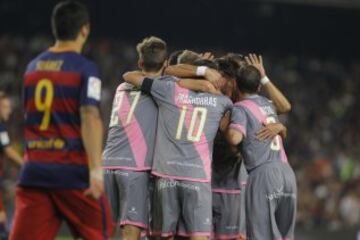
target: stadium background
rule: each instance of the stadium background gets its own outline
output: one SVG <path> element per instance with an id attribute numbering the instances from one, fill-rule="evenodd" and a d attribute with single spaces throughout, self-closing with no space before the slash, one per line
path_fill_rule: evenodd
<path id="1" fill-rule="evenodd" d="M 180 0 L 167 1 L 163 0 L 97 1 L 84 1 L 89 7 L 92 14 L 92 31 L 90 40 L 86 47 L 84 54 L 94 60 L 100 67 L 104 84 L 102 110 L 105 125 L 107 125 L 112 97 L 116 87 L 121 81 L 120 76 L 126 70 L 135 69 L 137 60 L 135 44 L 145 36 L 156 35 L 166 40 L 171 50 L 188 48 L 197 51 L 213 51 L 217 57 L 229 51 L 243 53 L 255 52 L 263 55 L 269 77 L 280 87 L 291 101 L 293 107 L 291 113 L 282 118 L 288 128 L 288 137 L 285 142 L 288 155 L 291 163 L 296 172 L 299 189 L 297 239 L 355 239 L 360 225 L 360 110 L 359 90 L 360 86 L 360 35 L 359 31 L 360 15 L 360 5 L 359 1 L 343 0 L 275 0 L 250 1 Z M 13 141 L 21 151 L 23 138 L 22 123 L 21 85 L 24 69 L 29 60 L 52 44 L 50 25 L 51 9 L 57 1 L 43 0 L 32 1 L 20 0 L 0 0 L 0 89 L 11 95 L 15 111 L 8 126 Z M 4 185 L 6 206 L 10 216 L 13 211 L 14 189 L 17 173 L 17 169 L 7 163 Z"/>

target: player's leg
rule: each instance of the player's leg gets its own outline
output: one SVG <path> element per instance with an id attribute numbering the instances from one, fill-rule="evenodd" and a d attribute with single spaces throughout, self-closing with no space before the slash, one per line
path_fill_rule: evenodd
<path id="1" fill-rule="evenodd" d="M 163 239 L 167 239 L 171 240 L 176 233 L 177 227 L 179 221 L 180 211 L 180 205 L 177 188 L 177 181 L 169 179 L 161 178 L 156 178 L 155 181 L 154 191 L 152 205 L 152 235 L 155 237 L 160 237 Z"/>
<path id="2" fill-rule="evenodd" d="M 204 240 L 209 239 L 211 235 L 212 225 L 212 196 L 211 187 L 210 183 L 201 183 L 189 181 L 178 181 L 179 183 L 177 187 L 180 191 L 180 199 L 182 203 L 182 220 L 180 225 L 179 223 L 179 228 L 178 235 L 181 236 L 188 237 L 193 240 Z"/>
<path id="3" fill-rule="evenodd" d="M 120 217 L 119 194 L 118 187 L 116 181 L 116 177 L 115 170 L 105 170 L 104 178 L 105 190 L 107 197 L 108 197 L 111 209 L 114 229 L 114 237 L 118 234 L 118 230 L 120 230 L 121 229 L 117 228 Z"/>
<path id="4" fill-rule="evenodd" d="M 6 224 L 6 214 L 5 209 L 3 203 L 2 192 L 0 192 L 0 240 L 5 239 L 7 239 L 8 231 L 7 233 Z"/>
<path id="5" fill-rule="evenodd" d="M 240 223 L 241 211 L 241 197 L 240 193 L 230 193 L 218 192 L 213 194 L 213 217 L 214 223 L 214 239 L 222 240 L 233 239 L 237 239 L 241 237 Z M 216 209 L 214 209 L 214 206 L 216 206 Z M 215 221 L 215 217 L 217 220 Z"/>
<path id="6" fill-rule="evenodd" d="M 149 172 L 145 172 L 123 171 L 118 170 L 116 173 L 116 180 L 119 194 L 120 206 L 120 224 L 122 228 L 122 238 L 128 240 L 135 240 L 140 239 L 142 231 L 147 231 L 149 222 L 149 180 L 150 176 Z"/>
<path id="7" fill-rule="evenodd" d="M 61 225 L 61 221 L 58 215 L 51 199 L 47 191 L 33 188 L 23 188 L 19 187 L 16 191 L 16 207 L 12 231 L 11 230 L 10 237 L 11 240 L 34 240 L 32 239 L 43 240 L 54 239 Z"/>
<path id="8" fill-rule="evenodd" d="M 278 229 L 275 217 L 277 206 L 279 200 L 276 196 L 276 193 L 283 188 L 281 172 L 277 167 L 272 164 L 267 164 L 257 168 L 250 173 L 247 183 L 246 196 L 246 218 L 247 238 L 253 240 L 264 240 L 283 239 Z"/>
<path id="9" fill-rule="evenodd" d="M 104 193 L 99 200 L 84 195 L 84 190 L 57 190 L 52 192 L 52 197 L 58 210 L 70 226 L 75 237 L 80 237 L 84 239 L 107 239 L 112 236 L 113 230 L 110 207 L 106 196 Z"/>
<path id="10" fill-rule="evenodd" d="M 284 238 L 289 239 L 294 239 L 294 234 L 296 218 L 297 193 L 296 180 L 295 176 L 292 170 L 288 164 L 287 164 L 282 167 L 284 168 L 283 173 L 285 181 L 284 195 L 283 195 L 276 211 L 276 219 L 279 230 Z"/>

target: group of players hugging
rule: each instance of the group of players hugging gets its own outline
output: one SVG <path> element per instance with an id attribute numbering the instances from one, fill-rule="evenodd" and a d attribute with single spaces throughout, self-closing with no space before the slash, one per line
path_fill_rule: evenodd
<path id="1" fill-rule="evenodd" d="M 10 240 L 46 240 L 55 238 L 64 219 L 75 238 L 88 239 L 102 239 L 117 238 L 133 240 L 143 237 L 172 239 L 177 238 L 189 238 L 195 240 L 210 239 L 289 240 L 294 238 L 297 193 L 295 176 L 287 160 L 282 141 L 286 136 L 286 127 L 279 122 L 278 115 L 290 111 L 290 103 L 266 75 L 261 56 L 251 54 L 244 56 L 232 53 L 216 58 L 210 53 L 199 54 L 188 50 L 176 51 L 168 57 L 166 43 L 158 37 L 147 37 L 137 45 L 139 70 L 126 72 L 115 92 L 106 143 L 103 151 L 103 127 L 99 105 L 101 98 L 101 81 L 96 65 L 81 55 L 82 50 L 90 32 L 89 12 L 83 4 L 73 1 L 65 1 L 57 4 L 53 10 L 51 24 L 56 41 L 54 46 L 44 51 L 29 63 L 24 75 L 25 153 L 16 193 L 16 208 Z M 6 149 L 10 141 L 2 132 L 1 150 Z M 269 96 L 270 100 L 259 93 L 261 89 Z"/>

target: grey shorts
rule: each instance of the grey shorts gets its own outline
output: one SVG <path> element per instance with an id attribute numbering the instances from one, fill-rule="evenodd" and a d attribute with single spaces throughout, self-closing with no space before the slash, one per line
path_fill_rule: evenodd
<path id="1" fill-rule="evenodd" d="M 294 239 L 294 232 L 296 216 L 297 190 L 295 175 L 289 164 L 280 162 L 274 162 L 261 165 L 249 173 L 247 184 L 246 197 L 246 217 L 247 239 L 250 240 Z"/>
<path id="2" fill-rule="evenodd" d="M 210 183 L 204 183 L 181 180 L 175 180 L 163 178 L 156 178 L 153 199 L 153 209 L 152 213 L 153 217 L 152 226 L 152 235 L 165 237 L 177 235 L 177 236 L 188 237 L 201 236 L 210 237 L 212 228 L 212 196 Z"/>
<path id="3" fill-rule="evenodd" d="M 246 236 L 245 201 L 245 188 L 242 192 L 236 193 L 213 192 L 213 239 L 236 239 L 242 236 Z"/>
<path id="4" fill-rule="evenodd" d="M 148 229 L 149 224 L 150 200 L 149 186 L 150 184 L 150 172 L 141 172 L 121 170 L 105 170 L 105 190 L 109 199 L 112 211 L 114 223 L 121 226 L 126 225 L 132 225 L 144 229 Z"/>

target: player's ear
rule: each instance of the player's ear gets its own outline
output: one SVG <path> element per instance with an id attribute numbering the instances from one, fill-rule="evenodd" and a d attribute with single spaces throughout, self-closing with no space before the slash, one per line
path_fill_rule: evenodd
<path id="1" fill-rule="evenodd" d="M 82 26 L 80 30 L 81 37 L 86 40 L 88 37 L 90 33 L 90 24 L 86 24 Z"/>
<path id="2" fill-rule="evenodd" d="M 141 69 L 143 69 L 144 63 L 142 59 L 140 58 L 138 61 L 138 67 Z"/>

